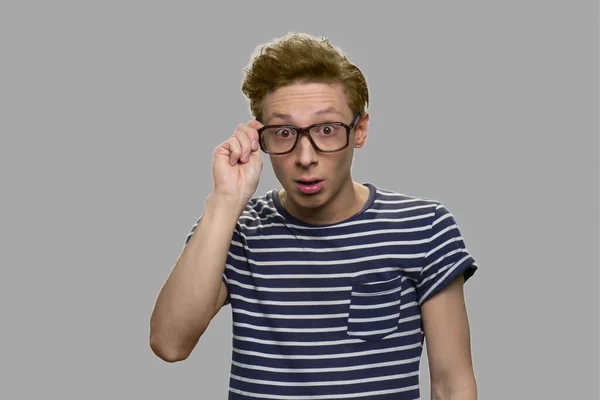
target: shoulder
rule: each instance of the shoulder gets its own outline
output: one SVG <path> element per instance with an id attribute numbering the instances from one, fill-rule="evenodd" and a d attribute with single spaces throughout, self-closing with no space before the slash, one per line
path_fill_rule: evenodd
<path id="1" fill-rule="evenodd" d="M 240 231 L 245 232 L 273 223 L 280 217 L 273 199 L 276 192 L 277 191 L 273 189 L 262 194 L 253 196 L 247 203 L 244 209 L 238 219 L 237 229 Z"/>
<path id="2" fill-rule="evenodd" d="M 375 190 L 375 197 L 372 208 L 383 211 L 391 211 L 402 212 L 406 215 L 420 215 L 424 218 L 429 217 L 433 217 L 436 211 L 440 208 L 445 206 L 437 199 L 424 196 L 420 196 L 414 193 L 409 193 L 392 190 L 382 187 L 374 186 Z"/>
<path id="3" fill-rule="evenodd" d="M 403 192 L 375 186 L 375 195 L 374 200 L 370 208 L 367 212 L 374 213 L 382 220 L 390 220 L 391 217 L 395 222 L 402 222 L 404 226 L 409 226 L 416 231 L 413 233 L 422 232 L 418 236 L 426 235 L 433 238 L 447 231 L 453 227 L 457 228 L 458 224 L 453 213 L 447 205 L 438 198 Z"/>

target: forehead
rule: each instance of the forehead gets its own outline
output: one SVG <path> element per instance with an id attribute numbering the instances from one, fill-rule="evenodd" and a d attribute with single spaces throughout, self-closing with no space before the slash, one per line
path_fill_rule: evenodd
<path id="1" fill-rule="evenodd" d="M 301 83 L 280 88 L 265 97 L 263 110 L 264 120 L 268 123 L 279 122 L 305 124 L 317 120 L 338 119 L 346 119 L 351 117 L 351 111 L 348 105 L 347 97 L 343 86 L 339 84 L 309 83 Z"/>

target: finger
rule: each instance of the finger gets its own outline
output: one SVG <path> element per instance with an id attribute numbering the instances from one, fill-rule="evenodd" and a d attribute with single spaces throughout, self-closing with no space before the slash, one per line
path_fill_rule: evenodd
<path id="1" fill-rule="evenodd" d="M 255 129 L 251 128 L 246 125 L 240 125 L 237 130 L 235 134 L 236 137 L 239 137 L 242 148 L 244 153 L 248 153 L 248 157 L 251 152 L 258 150 L 258 134 Z"/>
<path id="2" fill-rule="evenodd" d="M 241 159 L 240 157 L 241 162 L 245 162 L 248 161 L 250 154 L 253 150 L 253 146 L 252 141 L 249 136 L 248 130 L 249 128 L 245 126 L 240 125 L 234 134 L 234 136 L 240 142 L 242 153 Z"/>
<path id="3" fill-rule="evenodd" d="M 264 125 L 259 121 L 255 119 L 251 119 L 247 124 L 249 126 L 257 130 L 263 127 Z"/>
<path id="4" fill-rule="evenodd" d="M 259 148 L 259 137 L 258 130 L 263 125 L 257 124 L 251 124 L 255 126 L 255 127 L 251 126 L 249 122 L 249 124 L 245 124 L 240 127 L 246 134 L 249 139 L 252 151 L 257 151 Z"/>
<path id="5" fill-rule="evenodd" d="M 227 144 L 227 148 L 230 152 L 229 159 L 230 164 L 233 166 L 237 163 L 240 158 L 242 154 L 242 149 L 240 144 L 237 138 L 236 137 L 232 137 L 226 142 Z"/>
<path id="6" fill-rule="evenodd" d="M 251 140 L 253 140 L 253 150 L 258 150 L 260 138 L 259 137 L 258 130 L 265 126 L 259 121 L 255 119 L 249 121 L 247 125 L 255 130 L 256 130 L 256 134 L 254 138 L 251 137 Z"/>

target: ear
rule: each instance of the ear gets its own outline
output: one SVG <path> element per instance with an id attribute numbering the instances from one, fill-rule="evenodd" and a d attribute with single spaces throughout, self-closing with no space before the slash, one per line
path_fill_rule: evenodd
<path id="1" fill-rule="evenodd" d="M 366 144 L 368 135 L 370 115 L 366 112 L 365 115 L 361 117 L 359 121 L 354 130 L 355 143 L 354 148 L 362 148 Z"/>

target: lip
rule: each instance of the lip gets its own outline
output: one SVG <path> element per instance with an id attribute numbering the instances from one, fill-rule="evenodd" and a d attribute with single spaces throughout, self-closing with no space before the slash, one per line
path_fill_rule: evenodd
<path id="1" fill-rule="evenodd" d="M 325 181 L 318 179 L 310 179 L 306 179 L 296 180 L 296 186 L 302 193 L 307 194 L 314 194 L 320 192 L 323 187 Z M 317 183 L 307 184 L 307 182 L 316 182 Z"/>
<path id="2" fill-rule="evenodd" d="M 305 178 L 301 178 L 296 180 L 295 182 L 299 183 L 308 182 L 318 181 L 322 181 L 322 179 L 311 177 L 307 177 Z"/>

